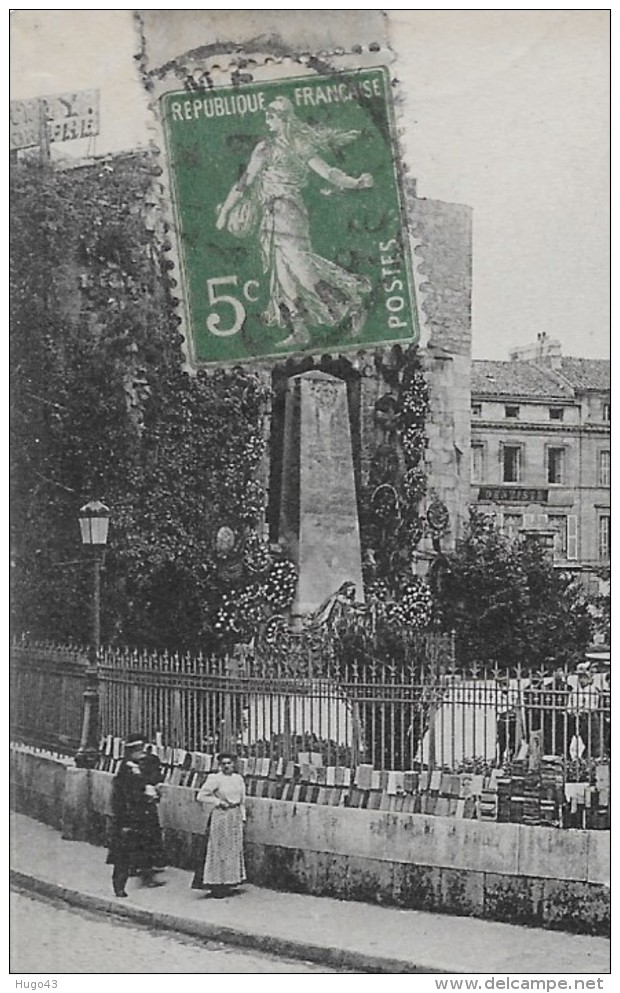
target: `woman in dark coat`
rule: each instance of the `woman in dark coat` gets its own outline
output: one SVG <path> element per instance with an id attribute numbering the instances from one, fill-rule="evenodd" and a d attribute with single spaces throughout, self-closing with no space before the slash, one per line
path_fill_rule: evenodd
<path id="1" fill-rule="evenodd" d="M 113 782 L 112 801 L 112 828 L 107 863 L 113 865 L 112 882 L 115 896 L 126 897 L 125 886 L 130 875 L 140 873 L 144 886 L 163 886 L 153 878 L 153 868 L 161 863 L 161 850 L 153 831 L 152 809 L 158 798 L 157 791 L 140 768 L 145 755 L 143 739 L 133 735 L 126 742 L 124 756 Z"/>

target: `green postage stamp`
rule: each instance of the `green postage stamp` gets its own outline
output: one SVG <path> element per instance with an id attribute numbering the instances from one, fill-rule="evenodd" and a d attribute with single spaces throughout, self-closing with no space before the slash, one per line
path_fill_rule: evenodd
<path id="1" fill-rule="evenodd" d="M 161 97 L 178 237 L 178 248 L 190 355 L 193 365 L 287 356 L 291 352 L 344 350 L 419 339 L 395 158 L 394 129 L 388 72 L 382 68 L 223 87 L 198 93 L 172 92 Z"/>

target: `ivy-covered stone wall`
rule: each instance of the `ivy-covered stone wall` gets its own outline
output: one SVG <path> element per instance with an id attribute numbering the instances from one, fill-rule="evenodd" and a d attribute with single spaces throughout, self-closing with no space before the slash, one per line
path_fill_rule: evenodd
<path id="1" fill-rule="evenodd" d="M 264 420 L 270 393 L 269 380 L 250 369 L 229 369 L 191 377 L 183 372 L 173 297 L 175 287 L 165 258 L 166 234 L 150 206 L 150 190 L 157 167 L 149 154 L 116 157 L 66 171 L 53 171 L 25 162 L 11 172 L 11 405 L 13 620 L 15 634 L 47 639 L 89 641 L 91 572 L 80 546 L 77 518 L 80 506 L 92 498 L 103 499 L 112 511 L 111 540 L 105 559 L 102 634 L 106 641 L 174 648 L 214 648 L 219 644 L 215 624 L 224 597 L 237 587 L 268 578 L 274 561 L 264 541 L 265 491 L 259 470 L 265 453 Z"/>

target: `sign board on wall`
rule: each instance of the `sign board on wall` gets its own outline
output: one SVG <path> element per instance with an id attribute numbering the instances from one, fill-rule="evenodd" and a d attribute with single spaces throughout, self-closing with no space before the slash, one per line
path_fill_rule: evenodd
<path id="1" fill-rule="evenodd" d="M 14 100 L 10 102 L 10 150 L 15 151 L 40 144 L 42 123 L 44 118 L 47 130 L 47 141 L 52 142 L 60 142 L 93 136 L 99 134 L 99 91 L 95 89 L 22 100 Z"/>
<path id="2" fill-rule="evenodd" d="M 383 67 L 325 75 L 224 86 L 202 92 L 167 92 L 161 102 L 176 223 L 183 299 L 191 361 L 194 365 L 286 356 L 293 352 L 357 349 L 397 342 L 415 343 L 419 336 L 399 191 L 389 73 Z"/>
<path id="3" fill-rule="evenodd" d="M 535 503 L 539 504 L 548 502 L 548 490 L 538 488 L 506 487 L 496 486 L 494 487 L 482 486 L 479 488 L 478 501 L 495 502 L 504 502 Z"/>

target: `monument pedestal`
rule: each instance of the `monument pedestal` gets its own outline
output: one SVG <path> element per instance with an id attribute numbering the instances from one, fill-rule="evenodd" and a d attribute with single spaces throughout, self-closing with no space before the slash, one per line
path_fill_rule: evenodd
<path id="1" fill-rule="evenodd" d="M 346 384 L 342 380 L 321 371 L 314 370 L 291 378 L 287 390 L 285 414 L 284 447 L 279 538 L 299 569 L 299 583 L 292 611 L 294 619 L 307 616 L 346 581 L 355 584 L 357 601 L 364 601 L 363 592 L 360 537 Z"/>

